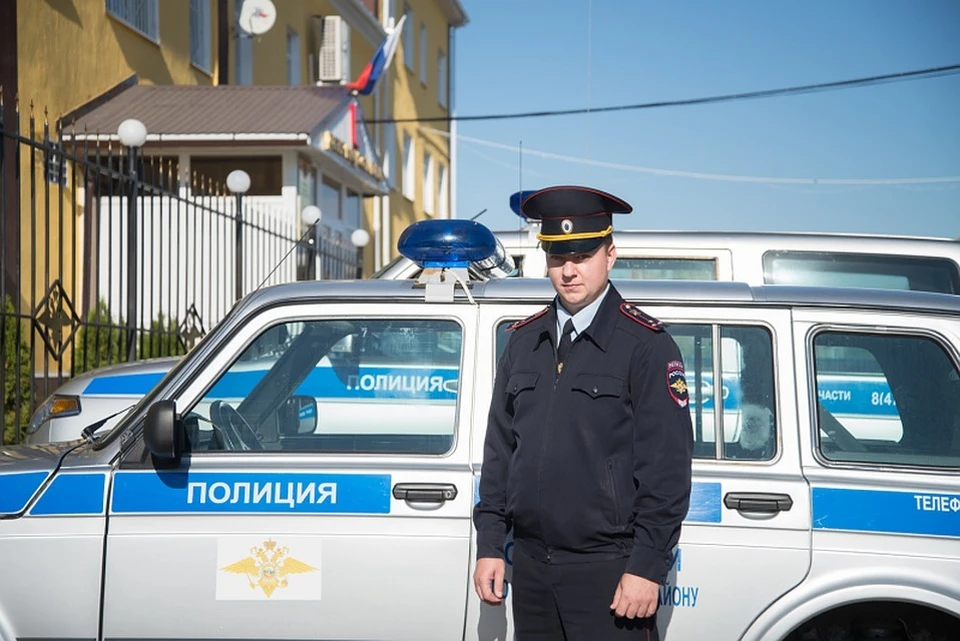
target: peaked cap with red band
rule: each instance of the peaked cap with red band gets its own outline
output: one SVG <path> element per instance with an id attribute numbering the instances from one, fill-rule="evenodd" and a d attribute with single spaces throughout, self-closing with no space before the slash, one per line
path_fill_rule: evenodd
<path id="1" fill-rule="evenodd" d="M 529 195 L 521 204 L 521 211 L 525 217 L 542 221 L 538 237 L 545 252 L 552 254 L 566 254 L 590 252 L 602 243 L 604 238 L 613 233 L 612 214 L 630 214 L 633 208 L 620 198 L 596 189 L 578 186 L 555 186 L 539 190 Z"/>

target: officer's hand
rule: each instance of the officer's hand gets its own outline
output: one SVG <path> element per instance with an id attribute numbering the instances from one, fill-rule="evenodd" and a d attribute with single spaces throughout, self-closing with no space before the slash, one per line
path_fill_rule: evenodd
<path id="1" fill-rule="evenodd" d="M 616 616 L 629 619 L 650 617 L 656 612 L 659 593 L 659 585 L 645 578 L 633 574 L 623 573 L 615 592 L 613 600 L 609 607 L 615 612 Z"/>
<path id="2" fill-rule="evenodd" d="M 503 602 L 504 588 L 505 564 L 504 558 L 481 558 L 477 560 L 474 575 L 474 585 L 477 594 L 482 601 L 491 605 L 498 605 Z"/>

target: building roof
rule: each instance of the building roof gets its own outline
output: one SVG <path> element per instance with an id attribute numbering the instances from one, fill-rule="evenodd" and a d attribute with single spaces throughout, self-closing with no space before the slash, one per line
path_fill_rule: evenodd
<path id="1" fill-rule="evenodd" d="M 243 134 L 267 137 L 271 135 L 312 134 L 329 118 L 350 102 L 349 90 L 339 86 L 291 85 L 287 86 L 157 86 L 135 85 L 124 90 L 109 99 L 74 112 L 75 120 L 62 122 L 66 138 L 74 131 L 79 139 L 82 135 L 115 135 L 119 124 L 127 118 L 135 118 L 143 122 L 151 138 L 169 136 L 236 135 Z"/>
<path id="2" fill-rule="evenodd" d="M 451 27 L 463 27 L 469 22 L 469 18 L 464 8 L 459 0 L 439 0 L 439 4 Z"/>

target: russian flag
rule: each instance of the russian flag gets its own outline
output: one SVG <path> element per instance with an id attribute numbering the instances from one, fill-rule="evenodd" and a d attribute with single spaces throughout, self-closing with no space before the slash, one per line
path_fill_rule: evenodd
<path id="1" fill-rule="evenodd" d="M 403 26 L 407 16 L 403 15 L 384 41 L 375 52 L 371 60 L 361 73 L 357 80 L 346 85 L 350 89 L 361 95 L 369 95 L 373 90 L 378 79 L 389 66 L 398 46 Z"/>

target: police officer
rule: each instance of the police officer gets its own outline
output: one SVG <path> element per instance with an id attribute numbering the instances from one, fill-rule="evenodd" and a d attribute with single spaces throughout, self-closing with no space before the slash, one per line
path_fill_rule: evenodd
<path id="1" fill-rule="evenodd" d="M 564 186 L 541 189 L 523 200 L 522 211 L 528 218 L 541 220 L 539 239 L 547 255 L 548 273 L 558 295 L 550 306 L 512 326 L 512 335 L 500 361 L 488 419 L 478 503 L 473 516 L 478 533 L 478 556 L 474 579 L 475 589 L 485 604 L 500 604 L 504 596 L 504 545 L 508 530 L 513 527 L 513 610 L 517 641 L 596 641 L 659 638 L 655 623 L 660 584 L 665 581 L 688 507 L 691 479 L 692 432 L 684 370 L 679 349 L 662 323 L 624 301 L 607 278 L 617 256 L 612 237 L 612 214 L 633 211 L 625 201 L 596 189 Z"/>

